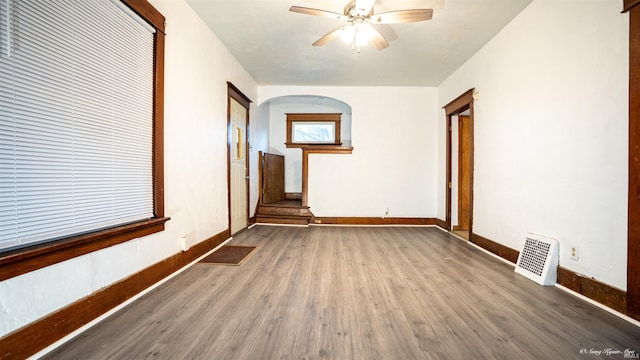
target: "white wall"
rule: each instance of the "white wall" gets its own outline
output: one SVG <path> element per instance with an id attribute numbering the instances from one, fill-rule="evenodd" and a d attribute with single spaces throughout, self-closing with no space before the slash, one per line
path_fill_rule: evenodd
<path id="1" fill-rule="evenodd" d="M 437 209 L 438 154 L 437 89 L 425 87 L 314 87 L 260 86 L 258 104 L 279 96 L 296 95 L 314 95 L 330 97 L 344 102 L 352 108 L 352 136 L 353 154 L 311 154 L 309 161 L 309 204 L 315 216 L 368 217 L 383 217 L 385 208 L 389 208 L 391 217 L 435 217 Z"/>
<path id="2" fill-rule="evenodd" d="M 628 16 L 621 13 L 621 3 L 617 1 L 595 0 L 574 1 L 564 0 L 535 0 L 527 8 L 439 87 L 439 105 L 443 106 L 470 88 L 477 88 L 480 98 L 475 104 L 474 232 L 512 248 L 520 249 L 526 233 L 531 232 L 559 239 L 561 246 L 560 265 L 621 289 L 626 289 L 626 255 L 628 112 Z M 444 218 L 444 161 L 440 160 L 440 168 L 439 217 Z M 444 111 L 440 111 L 440 158 L 444 160 Z M 579 261 L 569 260 L 569 245 L 579 246 Z"/>
<path id="3" fill-rule="evenodd" d="M 255 112 L 251 114 L 250 125 L 250 176 L 250 216 L 254 216 L 257 208 L 259 193 L 258 182 L 259 164 L 258 151 L 269 152 L 269 122 L 271 110 L 270 104 L 266 103 L 259 106 L 255 103 L 251 103 L 251 109 Z"/>
<path id="4" fill-rule="evenodd" d="M 257 97 L 257 87 L 254 81 L 183 0 L 150 0 L 152 4 L 167 18 L 165 85 L 165 197 L 166 216 L 171 217 L 164 232 L 131 241 L 0 282 L 0 336 L 5 335 L 43 316 L 179 252 L 178 237 L 187 235 L 191 246 L 228 228 L 226 167 L 227 163 L 226 135 L 227 113 L 227 81 L 230 81 L 254 101 Z M 267 146 L 264 138 L 261 145 Z M 255 158 L 255 147 L 251 156 Z"/>
<path id="5" fill-rule="evenodd" d="M 270 105 L 269 130 L 269 151 L 276 154 L 280 154 L 285 156 L 285 192 L 289 192 L 300 193 L 302 184 L 302 150 L 299 148 L 287 148 L 285 144 L 286 140 L 286 113 L 341 113 L 341 140 L 345 146 L 351 145 L 351 108 L 346 104 L 337 100 L 325 97 L 301 96 L 286 96 L 269 100 L 260 107 Z"/>

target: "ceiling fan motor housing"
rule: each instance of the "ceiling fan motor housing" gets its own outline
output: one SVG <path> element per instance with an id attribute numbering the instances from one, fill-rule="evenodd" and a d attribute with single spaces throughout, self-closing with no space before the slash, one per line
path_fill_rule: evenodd
<path id="1" fill-rule="evenodd" d="M 360 18 L 365 19 L 373 15 L 374 11 L 373 5 L 370 9 L 369 12 L 365 14 L 358 10 L 356 6 L 356 1 L 352 1 L 348 3 L 347 3 L 344 8 L 344 15 L 349 17 L 350 22 L 354 18 Z"/>

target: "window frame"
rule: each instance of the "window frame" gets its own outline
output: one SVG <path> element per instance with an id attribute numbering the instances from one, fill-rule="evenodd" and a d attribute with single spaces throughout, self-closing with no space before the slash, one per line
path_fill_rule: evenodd
<path id="1" fill-rule="evenodd" d="M 165 224 L 170 218 L 164 216 L 164 64 L 165 42 L 165 17 L 145 0 L 120 0 L 156 30 L 154 37 L 154 50 L 153 125 L 152 173 L 153 181 L 153 218 L 134 222 L 84 234 L 67 237 L 57 240 L 7 251 L 0 252 L 0 281 L 24 274 L 45 267 L 137 238 L 165 230 Z"/>
<path id="2" fill-rule="evenodd" d="M 285 144 L 287 148 L 298 148 L 310 146 L 322 146 L 327 145 L 334 146 L 338 146 L 342 144 L 340 135 L 341 133 L 341 113 L 286 113 L 286 140 Z M 300 123 L 298 122 L 321 123 L 327 123 L 331 122 L 334 123 L 334 142 L 297 142 L 293 141 L 293 123 Z"/>

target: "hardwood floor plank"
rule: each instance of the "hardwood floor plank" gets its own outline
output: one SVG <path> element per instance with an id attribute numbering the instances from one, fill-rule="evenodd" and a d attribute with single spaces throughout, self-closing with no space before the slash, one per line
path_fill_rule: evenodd
<path id="1" fill-rule="evenodd" d="M 49 359 L 425 359 L 538 359 L 545 358 L 586 359 L 580 350 L 629 349 L 640 354 L 640 328 L 553 287 L 543 287 L 515 273 L 512 267 L 435 228 L 409 227 L 289 227 L 257 226 L 236 236 L 232 244 L 260 246 L 255 254 L 238 267 L 197 264 L 45 357 Z"/>

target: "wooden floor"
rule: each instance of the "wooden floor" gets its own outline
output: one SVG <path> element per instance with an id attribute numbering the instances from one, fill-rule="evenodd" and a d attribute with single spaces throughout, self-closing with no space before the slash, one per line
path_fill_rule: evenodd
<path id="1" fill-rule="evenodd" d="M 640 354 L 640 328 L 553 287 L 543 287 L 513 272 L 512 267 L 435 228 L 299 227 L 258 226 L 238 235 L 229 244 L 259 245 L 254 255 L 238 267 L 197 264 L 49 355 L 47 359 L 417 359 L 595 359 L 608 357 L 588 354 L 592 351 L 630 349 Z M 613 354 L 607 358 L 623 359 L 623 354 Z"/>
<path id="2" fill-rule="evenodd" d="M 467 230 L 452 230 L 451 233 L 452 233 L 463 239 L 468 240 L 469 240 L 469 231 Z"/>

